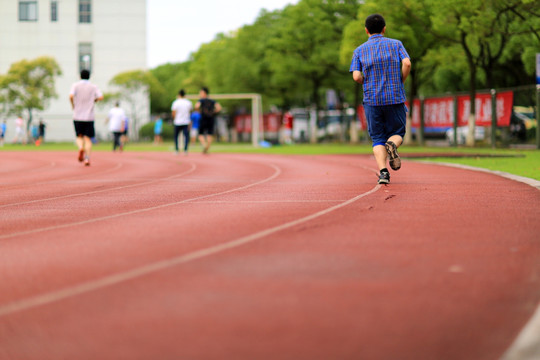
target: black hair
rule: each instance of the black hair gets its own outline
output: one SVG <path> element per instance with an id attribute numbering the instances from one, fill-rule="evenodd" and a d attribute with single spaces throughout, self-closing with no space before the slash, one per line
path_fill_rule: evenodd
<path id="1" fill-rule="evenodd" d="M 386 25 L 385 21 L 382 15 L 378 14 L 372 14 L 366 18 L 365 25 L 366 29 L 368 30 L 369 34 L 381 34 L 383 30 Z"/>
<path id="2" fill-rule="evenodd" d="M 178 94 L 183 97 L 184 95 L 185 97 L 185 93 L 184 89 L 180 89 Z"/>
<path id="3" fill-rule="evenodd" d="M 209 92 L 209 89 L 206 87 L 202 87 L 201 90 L 204 91 L 208 96 Z"/>
<path id="4" fill-rule="evenodd" d="M 90 71 L 85 69 L 81 71 L 80 75 L 81 79 L 86 80 L 88 80 L 90 77 Z"/>

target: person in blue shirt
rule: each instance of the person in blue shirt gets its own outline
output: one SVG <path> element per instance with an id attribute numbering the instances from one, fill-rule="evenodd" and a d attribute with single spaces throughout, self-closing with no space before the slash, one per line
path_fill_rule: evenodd
<path id="1" fill-rule="evenodd" d="M 163 120 L 161 116 L 160 117 L 155 121 L 154 128 L 154 144 L 157 144 L 155 145 L 162 143 Z"/>
<path id="2" fill-rule="evenodd" d="M 3 146 L 4 144 L 5 135 L 7 130 L 7 126 L 6 121 L 5 119 L 0 126 L 0 146 Z"/>
<path id="3" fill-rule="evenodd" d="M 199 128 L 199 123 L 201 116 L 199 112 L 195 111 L 193 111 L 190 116 L 191 120 L 191 127 L 190 134 L 192 143 L 193 142 L 195 142 L 198 134 Z"/>
<path id="4" fill-rule="evenodd" d="M 354 81 L 363 85 L 364 106 L 368 127 L 368 131 L 373 143 L 373 152 L 380 172 L 378 184 L 389 184 L 391 175 L 385 165 L 388 158 L 390 167 L 394 170 L 399 170 L 401 166 L 401 161 L 396 149 L 402 144 L 405 133 L 407 109 L 405 105 L 406 98 L 405 94 L 404 83 L 410 72 L 411 66 L 410 58 L 402 43 L 398 40 L 385 38 L 386 24 L 382 15 L 374 14 L 367 17 L 365 23 L 365 29 L 369 39 L 354 51 L 350 69 Z"/>

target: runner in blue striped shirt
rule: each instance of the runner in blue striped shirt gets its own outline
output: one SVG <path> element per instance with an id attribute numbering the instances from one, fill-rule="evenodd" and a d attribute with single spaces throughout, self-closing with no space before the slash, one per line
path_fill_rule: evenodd
<path id="1" fill-rule="evenodd" d="M 403 84 L 410 72 L 411 66 L 409 55 L 400 41 L 384 37 L 386 26 L 384 18 L 379 14 L 374 14 L 367 17 L 365 24 L 366 32 L 369 36 L 369 40 L 357 48 L 354 52 L 350 70 L 355 81 L 363 85 L 364 101 L 364 107 L 368 124 L 368 131 L 373 143 L 373 150 L 380 172 L 378 184 L 388 184 L 390 180 L 390 174 L 385 164 L 388 157 L 391 169 L 398 170 L 401 166 L 401 161 L 396 149 L 402 144 L 405 133 L 406 120 L 405 91 Z"/>

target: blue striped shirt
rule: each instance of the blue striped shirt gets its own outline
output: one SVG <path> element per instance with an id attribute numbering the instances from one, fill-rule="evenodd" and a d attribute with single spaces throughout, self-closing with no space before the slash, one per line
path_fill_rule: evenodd
<path id="1" fill-rule="evenodd" d="M 409 57 L 402 43 L 398 40 L 387 38 L 380 34 L 376 34 L 369 37 L 368 41 L 361 45 L 354 51 L 350 72 L 357 71 L 362 71 L 364 78 L 363 86 L 364 100 L 364 104 L 374 106 L 386 105 L 404 103 L 406 99 L 401 70 L 402 64 L 402 60 Z"/>

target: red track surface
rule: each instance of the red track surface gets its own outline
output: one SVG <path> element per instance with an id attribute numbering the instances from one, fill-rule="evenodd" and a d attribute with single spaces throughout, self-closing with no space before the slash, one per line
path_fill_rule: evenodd
<path id="1" fill-rule="evenodd" d="M 92 167 L 86 168 L 76 162 L 74 153 L 1 153 L 0 172 L 0 360 L 51 359 L 409 359 L 499 359 L 534 312 L 540 300 L 540 190 L 491 174 L 404 161 L 402 170 L 393 173 L 390 187 L 377 186 L 373 159 L 366 156 L 317 156 L 309 157 L 211 154 L 178 157 L 168 154 L 94 154 Z"/>

